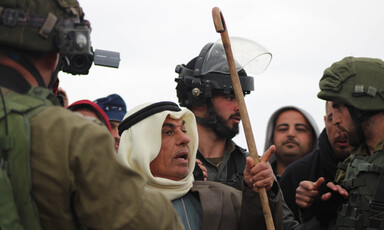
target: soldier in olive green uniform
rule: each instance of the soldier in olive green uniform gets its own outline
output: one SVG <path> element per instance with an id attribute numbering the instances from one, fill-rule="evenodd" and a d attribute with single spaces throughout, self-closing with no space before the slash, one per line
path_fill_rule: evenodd
<path id="1" fill-rule="evenodd" d="M 336 184 L 328 183 L 327 185 L 331 192 L 325 193 L 320 199 L 331 201 L 332 204 L 338 203 L 336 219 L 331 220 L 329 229 L 384 229 L 384 177 L 383 173 L 384 153 L 384 63 L 381 59 L 347 57 L 342 60 L 333 64 L 330 68 L 326 69 L 320 83 L 320 91 L 317 97 L 331 102 L 334 109 L 332 121 L 340 130 L 345 130 L 348 134 L 349 143 L 353 148 L 350 156 L 339 168 L 336 178 Z M 329 218 L 325 214 L 331 213 L 326 203 L 322 210 L 322 220 Z"/>
<path id="2" fill-rule="evenodd" d="M 0 163 L 0 229 L 76 229 L 80 228 L 95 229 L 184 229 L 170 202 L 160 194 L 146 191 L 144 179 L 135 172 L 121 165 L 117 160 L 112 136 L 105 128 L 59 106 L 50 89 L 56 80 L 59 54 L 64 57 L 67 67 L 71 68 L 71 61 L 68 57 L 73 57 L 78 54 L 83 55 L 84 48 L 89 42 L 89 26 L 83 19 L 83 13 L 76 0 L 56 1 L 39 0 L 29 1 L 14 0 L 10 1 L 0 0 Z M 11 209 L 14 202 L 18 208 Z"/>

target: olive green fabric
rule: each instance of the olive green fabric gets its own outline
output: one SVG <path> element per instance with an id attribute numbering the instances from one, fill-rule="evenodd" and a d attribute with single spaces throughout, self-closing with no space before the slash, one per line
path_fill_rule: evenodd
<path id="1" fill-rule="evenodd" d="M 125 167 L 117 161 L 113 138 L 105 127 L 97 123 L 92 122 L 77 114 L 58 106 L 51 106 L 30 119 L 31 140 L 30 161 L 32 184 L 32 194 L 35 199 L 41 222 L 44 229 L 77 229 L 81 226 L 90 229 L 184 229 L 170 202 L 165 199 L 161 194 L 151 193 L 144 190 L 145 181 L 139 174 Z"/>
<path id="2" fill-rule="evenodd" d="M 337 173 L 336 178 L 337 178 L 336 182 L 339 182 L 348 192 L 349 196 L 348 201 L 343 204 L 339 210 L 336 221 L 335 223 L 331 223 L 329 229 L 368 229 L 370 213 L 370 203 L 372 200 L 377 187 L 384 160 L 384 148 L 383 150 L 384 139 L 383 138 L 375 149 L 374 154 L 370 155 L 369 152 L 364 145 L 354 149 L 351 152 L 351 156 L 344 161 L 347 165 L 346 170 L 340 169 Z"/>
<path id="3" fill-rule="evenodd" d="M 44 229 L 75 229 L 78 224 L 90 229 L 179 229 L 183 228 L 170 202 L 159 194 L 149 193 L 144 190 L 145 181 L 139 174 L 121 165 L 116 158 L 113 138 L 105 127 L 91 122 L 72 112 L 59 107 L 51 107 L 31 119 L 31 134 L 32 138 L 31 157 L 31 165 L 33 189 Z"/>
<path id="4" fill-rule="evenodd" d="M 55 36 L 57 35 L 57 30 L 53 30 L 47 39 L 39 35 L 40 27 L 24 26 L 19 25 L 14 27 L 4 25 L 0 20 L 0 45 L 5 45 L 11 47 L 25 50 L 47 52 L 53 51 L 57 52 L 57 51 L 53 44 Z M 78 3 L 77 0 L 50 0 L 52 1 L 44 0 L 0 0 L 0 7 L 3 7 L 3 11 L 8 8 L 16 10 L 24 14 L 28 14 L 36 16 L 47 17 L 48 13 L 52 13 L 58 18 L 76 17 L 76 13 L 79 17 L 83 16 L 83 12 Z"/>
<path id="5" fill-rule="evenodd" d="M 4 170 L 0 169 L 0 224 L 0 228 L 4 230 L 15 230 L 24 229 L 21 223 L 20 217 L 18 213 L 13 194 L 13 191 L 11 183 L 9 180 L 6 170 Z"/>
<path id="6" fill-rule="evenodd" d="M 335 63 L 330 67 L 325 70 L 319 84 L 321 90 L 317 95 L 321 99 L 332 101 L 337 101 L 364 111 L 371 111 L 384 110 L 384 63 L 381 59 L 367 58 L 346 57 L 340 61 Z"/>
<path id="7" fill-rule="evenodd" d="M 35 204 L 31 195 L 32 185 L 29 164 L 30 129 L 29 118 L 40 111 L 52 105 L 50 101 L 42 99 L 50 94 L 48 89 L 40 88 L 34 88 L 26 95 L 17 94 L 8 90 L 4 90 L 5 107 L 1 102 L 0 111 L 0 154 L 2 162 L 0 181 L 1 186 L 0 197 L 0 229 L 41 229 L 39 218 Z M 5 108 L 7 113 L 5 115 Z"/>

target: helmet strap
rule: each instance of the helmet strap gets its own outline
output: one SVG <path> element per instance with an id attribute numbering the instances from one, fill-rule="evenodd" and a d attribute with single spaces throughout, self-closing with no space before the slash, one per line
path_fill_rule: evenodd
<path id="1" fill-rule="evenodd" d="M 358 117 L 354 108 L 354 107 L 347 105 L 345 106 L 347 107 L 353 122 L 354 122 L 358 136 L 358 141 L 359 145 L 360 145 L 365 142 L 365 136 L 362 127 L 361 123 L 369 117 L 364 117 L 362 116 Z M 362 119 L 363 118 L 365 119 Z"/>
<path id="2" fill-rule="evenodd" d="M 201 125 L 206 127 L 210 127 L 215 133 L 217 135 L 220 137 L 228 139 L 232 139 L 237 133 L 234 132 L 224 126 L 217 121 L 217 114 L 212 103 L 212 99 L 206 101 L 206 103 L 209 116 L 209 120 L 196 116 L 196 122 Z"/>
<path id="3" fill-rule="evenodd" d="M 61 68 L 60 69 L 60 65 L 57 65 L 55 69 L 52 73 L 50 81 L 47 87 L 51 89 L 53 88 L 56 83 L 58 79 L 58 74 Z"/>

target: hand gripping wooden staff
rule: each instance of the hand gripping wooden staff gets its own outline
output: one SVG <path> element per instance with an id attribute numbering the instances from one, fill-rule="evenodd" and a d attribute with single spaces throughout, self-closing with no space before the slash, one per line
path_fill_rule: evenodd
<path id="1" fill-rule="evenodd" d="M 212 14 L 214 23 L 216 31 L 221 34 L 222 41 L 225 51 L 229 67 L 234 90 L 235 95 L 238 103 L 243 126 L 250 155 L 252 157 L 256 164 L 260 162 L 256 147 L 252 130 L 245 102 L 243 93 L 238 74 L 236 68 L 234 58 L 232 52 L 230 41 L 224 18 L 221 11 L 218 7 L 213 7 Z M 265 188 L 260 188 L 259 191 L 261 202 L 266 224 L 267 230 L 273 230 L 275 229 L 271 212 L 269 205 L 267 194 Z"/>

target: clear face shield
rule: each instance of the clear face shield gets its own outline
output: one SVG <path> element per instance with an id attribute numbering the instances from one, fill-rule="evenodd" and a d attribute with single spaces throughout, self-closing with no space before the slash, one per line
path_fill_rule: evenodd
<path id="1" fill-rule="evenodd" d="M 244 69 L 248 75 L 255 75 L 264 72 L 269 65 L 272 58 L 272 54 L 264 47 L 256 42 L 248 39 L 237 37 L 230 37 L 231 45 L 232 50 L 235 61 L 237 71 Z M 205 57 L 201 71 L 201 76 L 211 72 L 217 72 L 219 73 L 230 74 L 225 52 L 221 39 L 217 40 L 210 49 Z"/>

